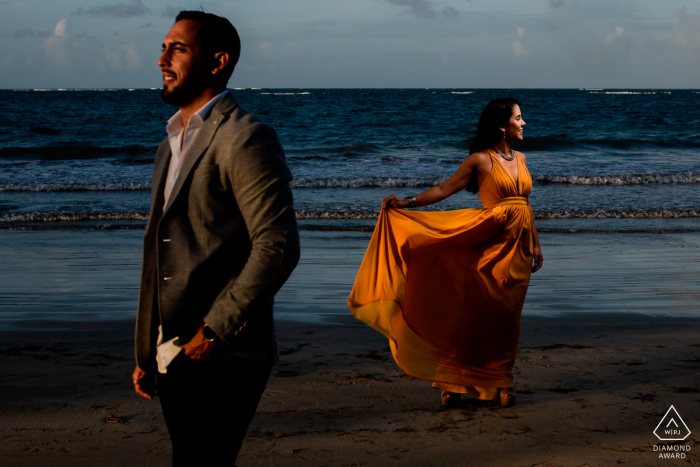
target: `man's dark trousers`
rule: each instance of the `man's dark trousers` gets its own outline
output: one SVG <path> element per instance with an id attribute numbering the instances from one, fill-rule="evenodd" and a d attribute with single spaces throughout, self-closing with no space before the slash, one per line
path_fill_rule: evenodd
<path id="1" fill-rule="evenodd" d="M 164 416 L 173 446 L 173 467 L 209 464 L 233 466 L 270 374 L 272 363 L 243 358 L 236 355 L 216 353 L 216 348 L 211 358 L 204 360 L 189 359 L 182 351 L 167 368 L 167 373 L 158 375 L 159 393 Z"/>

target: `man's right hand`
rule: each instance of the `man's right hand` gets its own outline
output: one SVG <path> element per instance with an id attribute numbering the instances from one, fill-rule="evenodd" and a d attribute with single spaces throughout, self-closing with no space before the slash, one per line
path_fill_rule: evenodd
<path id="1" fill-rule="evenodd" d="M 139 395 L 147 399 L 152 400 L 158 393 L 155 382 L 154 373 L 148 373 L 136 366 L 132 375 L 135 391 Z"/>

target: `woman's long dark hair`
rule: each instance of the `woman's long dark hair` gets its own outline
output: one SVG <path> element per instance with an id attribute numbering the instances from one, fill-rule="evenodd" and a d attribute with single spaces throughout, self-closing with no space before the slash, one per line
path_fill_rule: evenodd
<path id="1" fill-rule="evenodd" d="M 510 119 L 513 113 L 513 107 L 520 104 L 515 98 L 499 98 L 493 100 L 488 103 L 482 112 L 479 120 L 476 135 L 469 148 L 469 155 L 494 146 L 499 143 L 503 136 L 501 127 L 507 127 Z M 478 193 L 478 172 L 474 171 L 466 188 L 467 191 L 475 194 Z"/>

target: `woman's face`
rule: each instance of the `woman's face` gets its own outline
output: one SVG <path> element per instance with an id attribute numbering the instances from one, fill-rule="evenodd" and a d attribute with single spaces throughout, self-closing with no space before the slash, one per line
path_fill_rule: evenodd
<path id="1" fill-rule="evenodd" d="M 503 129 L 506 133 L 505 137 L 507 141 L 512 142 L 519 141 L 523 141 L 523 128 L 526 123 L 522 118 L 520 107 L 518 105 L 514 105 L 512 115 L 509 121 L 508 127 Z"/>

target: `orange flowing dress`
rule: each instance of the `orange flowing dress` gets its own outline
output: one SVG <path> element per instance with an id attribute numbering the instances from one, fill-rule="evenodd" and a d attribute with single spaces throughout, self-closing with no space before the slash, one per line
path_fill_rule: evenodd
<path id="1" fill-rule="evenodd" d="M 519 342 L 522 309 L 531 275 L 533 248 L 533 226 L 527 198 L 532 188 L 532 180 L 525 164 L 517 153 L 518 175 L 515 179 L 490 150 L 492 169 L 479 188 L 479 196 L 484 208 L 439 212 L 428 212 L 387 209 L 382 210 L 348 301 L 350 310 L 354 316 L 387 337 L 395 360 L 403 372 L 413 377 L 434 382 L 435 387 L 458 393 L 468 393 L 480 399 L 498 399 L 499 388 L 513 387 L 512 372 Z"/>

